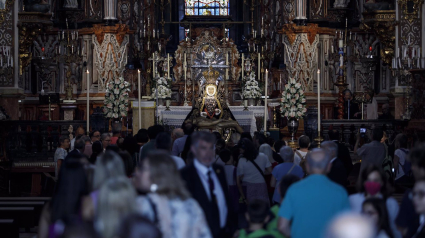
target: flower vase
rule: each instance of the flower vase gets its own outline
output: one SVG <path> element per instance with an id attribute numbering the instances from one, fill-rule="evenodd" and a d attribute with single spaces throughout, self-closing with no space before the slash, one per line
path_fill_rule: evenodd
<path id="1" fill-rule="evenodd" d="M 170 111 L 170 107 L 171 101 L 170 99 L 167 99 L 165 103 L 166 103 L 166 111 Z"/>
<path id="2" fill-rule="evenodd" d="M 294 142 L 295 140 L 295 136 L 298 130 L 299 125 L 299 121 L 296 118 L 292 117 L 288 119 L 288 124 L 287 122 L 288 130 L 289 134 L 290 132 L 291 137 L 291 141 Z"/>
<path id="3" fill-rule="evenodd" d="M 158 98 L 158 106 L 164 106 L 165 100 L 162 98 Z"/>
<path id="4" fill-rule="evenodd" d="M 255 98 L 248 98 L 248 105 L 251 106 L 255 106 L 256 105 L 256 101 Z"/>

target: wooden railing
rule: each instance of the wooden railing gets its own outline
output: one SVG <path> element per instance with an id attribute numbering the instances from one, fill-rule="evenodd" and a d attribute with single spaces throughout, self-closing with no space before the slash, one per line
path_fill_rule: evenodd
<path id="1" fill-rule="evenodd" d="M 86 121 L 0 121 L 0 161 L 23 162 L 42 162 L 53 161 L 55 151 L 58 146 L 59 138 L 61 135 L 65 135 L 69 136 L 71 134 L 75 135 L 75 132 L 78 127 L 82 127 L 85 131 Z M 72 125 L 72 131 L 69 129 Z"/>

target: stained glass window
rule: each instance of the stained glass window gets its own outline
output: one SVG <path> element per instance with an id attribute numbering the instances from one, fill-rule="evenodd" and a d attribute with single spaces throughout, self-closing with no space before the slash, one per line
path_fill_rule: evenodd
<path id="1" fill-rule="evenodd" d="M 185 14 L 188 15 L 229 15 L 229 0 L 185 0 Z"/>

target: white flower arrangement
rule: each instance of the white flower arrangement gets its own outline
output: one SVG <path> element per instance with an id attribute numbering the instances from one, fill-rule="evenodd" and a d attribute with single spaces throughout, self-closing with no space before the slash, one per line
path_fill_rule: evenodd
<path id="1" fill-rule="evenodd" d="M 251 73 L 246 81 L 244 86 L 242 95 L 244 99 L 254 98 L 258 98 L 262 96 L 260 86 L 259 88 L 258 83 L 255 78 L 255 74 L 256 73 L 252 72 Z"/>
<path id="2" fill-rule="evenodd" d="M 104 108 L 103 110 L 106 118 L 117 118 L 127 116 L 128 112 L 128 101 L 130 89 L 130 83 L 126 82 L 123 77 L 119 77 L 107 83 L 104 104 Z"/>
<path id="3" fill-rule="evenodd" d="M 304 116 L 307 111 L 306 106 L 306 99 L 300 83 L 297 83 L 294 78 L 290 78 L 288 84 L 285 85 L 285 89 L 282 93 L 281 102 L 281 106 L 280 110 L 282 115 L 289 118 L 293 117 L 294 118 L 299 119 Z"/>
<path id="4" fill-rule="evenodd" d="M 169 83 L 166 78 L 162 77 L 161 77 L 156 81 L 157 87 L 154 87 L 152 91 L 152 95 L 151 97 L 155 99 L 156 97 L 156 90 L 158 87 L 158 98 L 161 99 L 171 98 L 171 94 L 172 92 L 170 88 L 169 87 Z"/>

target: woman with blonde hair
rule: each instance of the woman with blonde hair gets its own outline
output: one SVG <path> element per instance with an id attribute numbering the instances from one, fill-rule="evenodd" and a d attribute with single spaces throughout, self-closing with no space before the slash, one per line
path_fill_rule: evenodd
<path id="1" fill-rule="evenodd" d="M 83 199 L 83 208 L 82 215 L 85 220 L 92 220 L 95 213 L 97 209 L 97 205 L 100 194 L 99 193 L 100 188 L 108 179 L 122 176 L 126 176 L 123 162 L 119 155 L 112 151 L 108 150 L 105 153 L 98 157 L 96 161 L 93 178 L 93 190 L 90 194 Z"/>
<path id="2" fill-rule="evenodd" d="M 146 159 L 136 168 L 135 181 L 138 191 L 148 193 L 144 196 L 138 197 L 136 202 L 138 211 L 148 218 L 158 226 L 163 234 L 163 237 L 172 238 L 207 238 L 212 237 L 203 211 L 197 202 L 191 198 L 189 193 L 185 187 L 178 171 L 175 163 L 168 153 L 160 151 L 149 153 Z"/>
<path id="3" fill-rule="evenodd" d="M 122 219 L 135 211 L 135 206 L 136 192 L 129 179 L 124 176 L 119 176 L 108 180 L 102 185 L 99 191 L 98 208 L 96 211 L 95 222 L 95 227 L 99 234 L 101 234 L 102 238 L 112 238 L 116 236 Z"/>

